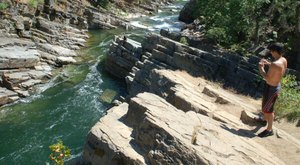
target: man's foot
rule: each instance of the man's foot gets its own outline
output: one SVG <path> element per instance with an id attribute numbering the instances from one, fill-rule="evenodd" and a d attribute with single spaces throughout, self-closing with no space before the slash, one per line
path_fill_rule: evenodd
<path id="1" fill-rule="evenodd" d="M 274 134 L 273 131 L 273 130 L 268 131 L 270 130 L 265 130 L 257 135 L 262 138 L 264 137 L 271 136 Z"/>
<path id="2" fill-rule="evenodd" d="M 260 117 L 254 117 L 254 120 L 259 124 L 263 126 L 266 126 L 267 125 L 267 121 L 263 120 L 263 118 L 259 116 Z"/>

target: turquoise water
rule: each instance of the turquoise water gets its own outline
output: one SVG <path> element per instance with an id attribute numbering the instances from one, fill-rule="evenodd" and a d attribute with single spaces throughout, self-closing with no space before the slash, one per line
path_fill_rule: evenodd
<path id="1" fill-rule="evenodd" d="M 86 47 L 80 50 L 81 58 L 82 62 L 75 65 L 70 65 L 62 69 L 55 79 L 46 86 L 40 88 L 40 93 L 28 98 L 24 99 L 13 105 L 0 108 L 0 165 L 31 165 L 44 164 L 49 161 L 49 145 L 56 143 L 59 139 L 63 140 L 64 144 L 70 148 L 72 153 L 72 158 L 66 164 L 72 164 L 80 158 L 87 134 L 91 128 L 99 119 L 111 105 L 99 99 L 101 95 L 105 91 L 112 91 L 116 93 L 115 98 L 121 95 L 126 96 L 126 87 L 124 82 L 115 79 L 109 76 L 104 70 L 103 60 L 111 42 L 115 34 L 126 34 L 130 38 L 140 40 L 143 35 L 147 32 L 159 32 L 159 28 L 168 28 L 171 30 L 180 30 L 181 24 L 177 20 L 178 13 L 184 2 L 180 1 L 177 5 L 168 7 L 161 11 L 158 15 L 150 17 L 138 18 L 133 21 L 133 24 L 147 25 L 145 29 L 135 30 L 126 32 L 122 29 L 90 31 L 91 38 L 87 41 Z"/>
<path id="2" fill-rule="evenodd" d="M 48 146 L 54 143 L 59 139 L 63 140 L 65 145 L 69 147 L 72 151 L 73 157 L 75 157 L 81 153 L 87 133 L 90 129 L 99 119 L 110 105 L 109 104 L 100 102 L 99 97 L 105 89 L 111 89 L 115 91 L 120 95 L 125 95 L 125 86 L 123 82 L 115 80 L 105 73 L 101 60 L 108 48 L 108 45 L 114 36 L 114 34 L 119 34 L 124 30 L 107 30 L 103 31 L 94 31 L 90 32 L 91 36 L 87 44 L 88 46 L 79 52 L 84 55 L 84 61 L 80 64 L 68 66 L 64 69 L 64 73 L 60 73 L 54 81 L 49 84 L 54 85 L 41 93 L 28 99 L 24 99 L 20 103 L 10 106 L 2 108 L 0 112 L 0 165 L 11 164 L 45 164 L 44 162 L 49 161 L 48 157 L 50 153 Z M 99 65 L 96 61 L 100 61 Z"/>

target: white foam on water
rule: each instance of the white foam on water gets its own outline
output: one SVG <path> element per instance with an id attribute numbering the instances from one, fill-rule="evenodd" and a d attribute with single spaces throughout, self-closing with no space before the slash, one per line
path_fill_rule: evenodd
<path id="1" fill-rule="evenodd" d="M 148 18 L 155 21 L 162 21 L 166 19 L 163 17 L 157 16 L 153 16 Z"/>
<path id="2" fill-rule="evenodd" d="M 138 28 L 144 29 L 148 29 L 150 27 L 148 26 L 142 25 L 140 22 L 142 21 L 133 21 L 129 23 L 131 24 L 131 25 Z"/>
<path id="3" fill-rule="evenodd" d="M 46 130 L 50 130 L 58 124 L 56 123 L 55 123 L 51 125 L 47 128 L 46 129 Z"/>
<path id="4" fill-rule="evenodd" d="M 101 47 L 107 47 L 111 42 L 111 38 L 109 37 L 111 36 L 107 37 L 106 38 L 101 41 L 103 42 L 100 42 L 98 46 Z"/>

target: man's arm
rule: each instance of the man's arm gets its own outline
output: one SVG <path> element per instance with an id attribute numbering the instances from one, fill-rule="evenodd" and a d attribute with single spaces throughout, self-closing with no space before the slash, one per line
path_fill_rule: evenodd
<path id="1" fill-rule="evenodd" d="M 270 63 L 269 68 L 267 73 L 264 68 L 264 67 L 265 66 L 260 64 L 259 69 L 260 73 L 267 82 L 269 82 L 276 73 L 276 69 L 279 67 L 274 63 Z"/>
<path id="2" fill-rule="evenodd" d="M 259 71 L 263 78 L 266 79 L 267 74 L 264 68 L 264 65 L 260 65 L 259 67 Z"/>

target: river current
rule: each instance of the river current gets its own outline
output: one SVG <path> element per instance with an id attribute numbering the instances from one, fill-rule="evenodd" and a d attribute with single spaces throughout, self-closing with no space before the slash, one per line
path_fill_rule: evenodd
<path id="1" fill-rule="evenodd" d="M 138 40 L 142 40 L 142 36 L 147 32 L 151 32 L 158 33 L 161 28 L 167 28 L 172 31 L 179 31 L 182 25 L 177 19 L 179 11 L 183 6 L 186 1 L 178 1 L 173 5 L 167 6 L 160 10 L 159 13 L 151 17 L 144 17 L 136 18 L 131 21 L 131 25 L 141 28 L 138 30 L 132 30 L 126 31 L 123 29 L 105 30 L 89 31 L 90 37 L 87 42 L 85 47 L 78 51 L 80 55 L 79 59 L 81 62 L 74 65 L 69 65 L 62 69 L 52 81 L 45 86 L 38 88 L 38 94 L 31 96 L 11 105 L 0 108 L 0 165 L 30 165 L 43 164 L 50 162 L 49 157 L 50 152 L 49 145 L 55 143 L 60 139 L 71 149 L 72 155 L 71 159 L 65 163 L 71 164 L 80 158 L 88 131 L 105 113 L 107 109 L 111 106 L 110 102 L 115 98 L 126 95 L 126 87 L 125 82 L 115 79 L 106 73 L 104 66 L 104 61 L 110 45 L 115 35 L 125 34 L 130 38 Z"/>

